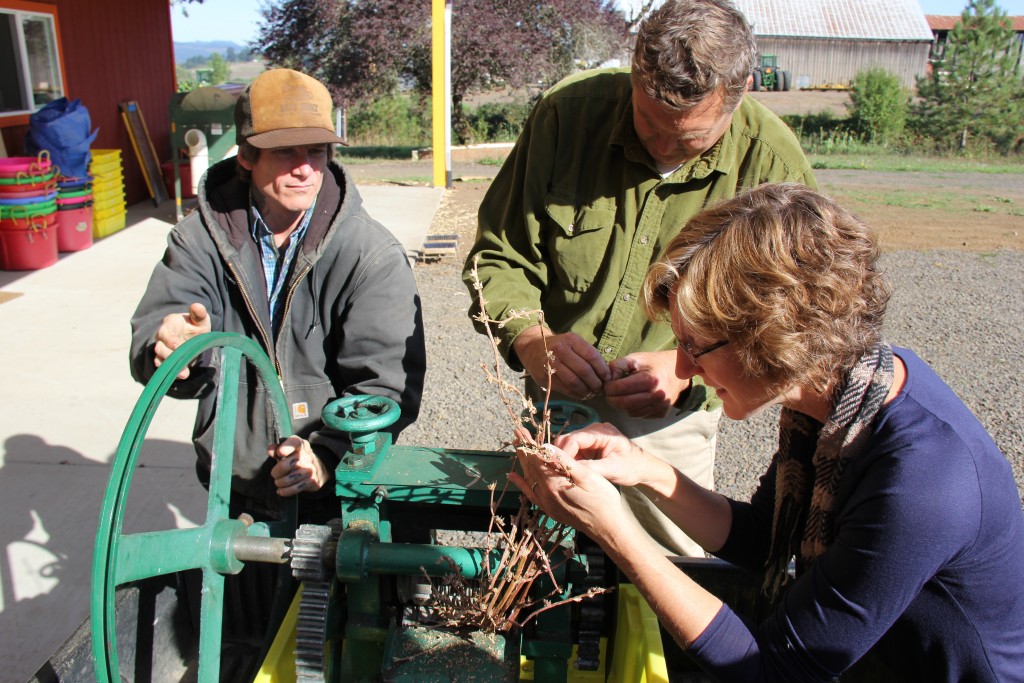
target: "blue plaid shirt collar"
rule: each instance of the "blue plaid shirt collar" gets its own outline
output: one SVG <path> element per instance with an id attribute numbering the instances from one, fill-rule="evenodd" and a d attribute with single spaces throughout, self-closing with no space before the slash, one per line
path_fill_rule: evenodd
<path id="1" fill-rule="evenodd" d="M 259 248 L 267 286 L 269 310 L 275 330 L 278 326 L 282 303 L 280 295 L 295 256 L 306 232 L 314 211 L 315 199 L 313 204 L 305 213 L 299 225 L 293 232 L 283 253 L 275 244 L 273 232 L 267 226 L 255 204 L 250 202 L 251 233 Z"/>

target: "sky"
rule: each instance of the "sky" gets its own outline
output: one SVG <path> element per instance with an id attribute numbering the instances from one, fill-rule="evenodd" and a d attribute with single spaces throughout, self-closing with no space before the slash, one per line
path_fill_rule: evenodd
<path id="1" fill-rule="evenodd" d="M 175 2 L 171 7 L 173 37 L 176 42 L 215 41 L 222 40 L 231 41 L 243 46 L 256 37 L 258 24 L 261 19 L 260 8 L 269 4 L 271 0 L 204 0 L 203 4 L 191 3 L 182 6 Z M 967 0 L 918 0 L 925 14 L 958 15 L 967 4 Z M 1009 14 L 1024 14 L 1024 0 L 1000 0 L 996 3 Z M 628 9 L 636 5 L 637 0 L 617 0 L 618 6 Z M 453 7 L 457 8 L 457 2 L 470 0 L 453 0 Z M 183 15 L 182 7 L 188 11 L 188 18 Z"/>

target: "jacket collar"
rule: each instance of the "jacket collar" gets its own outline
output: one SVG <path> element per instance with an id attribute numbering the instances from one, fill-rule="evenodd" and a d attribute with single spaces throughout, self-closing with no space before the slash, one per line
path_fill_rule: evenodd
<path id="1" fill-rule="evenodd" d="M 208 225 L 216 224 L 235 250 L 239 250 L 252 241 L 249 223 L 249 185 L 237 178 L 235 157 L 222 160 L 208 169 L 200 186 L 199 204 Z M 341 166 L 331 161 L 324 176 L 324 181 L 313 209 L 313 214 L 302 245 L 302 253 L 309 255 L 320 250 L 337 218 L 357 211 L 360 203 L 350 179 Z"/>

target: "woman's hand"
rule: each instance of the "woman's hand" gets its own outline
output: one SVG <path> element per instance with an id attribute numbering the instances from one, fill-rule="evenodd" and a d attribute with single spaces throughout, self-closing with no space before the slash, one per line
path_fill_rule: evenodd
<path id="1" fill-rule="evenodd" d="M 516 454 L 524 474 L 513 472 L 508 477 L 529 499 L 553 519 L 582 531 L 599 543 L 616 530 L 629 529 L 635 522 L 625 515 L 618 491 L 614 485 L 590 468 L 590 462 L 575 461 L 564 452 L 554 446 L 546 445 L 542 456 L 533 449 L 520 449 Z"/>
<path id="2" fill-rule="evenodd" d="M 644 483 L 651 468 L 663 463 L 650 456 L 609 423 L 601 423 L 588 426 L 582 429 L 554 438 L 554 445 L 565 452 L 567 456 L 577 461 L 585 460 L 590 469 L 612 483 L 621 486 L 636 486 Z"/>

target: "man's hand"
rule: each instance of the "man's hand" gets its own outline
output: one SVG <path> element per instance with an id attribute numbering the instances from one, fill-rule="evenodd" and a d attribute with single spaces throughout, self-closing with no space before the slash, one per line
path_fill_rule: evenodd
<path id="1" fill-rule="evenodd" d="M 290 497 L 302 492 L 318 491 L 329 481 L 329 473 L 321 460 L 314 454 L 308 441 L 292 435 L 277 445 L 271 445 L 268 449 L 268 456 L 279 460 L 270 471 L 279 495 L 285 497 Z"/>
<path id="2" fill-rule="evenodd" d="M 608 365 L 597 350 L 580 336 L 573 333 L 554 334 L 539 324 L 523 331 L 513 342 L 513 349 L 525 369 L 539 386 L 547 388 L 549 360 L 544 350 L 551 354 L 550 362 L 553 372 L 551 379 L 551 390 L 576 399 L 589 398 L 601 391 L 605 382 L 611 378 L 611 372 Z"/>
<path id="3" fill-rule="evenodd" d="M 638 418 L 664 418 L 669 414 L 680 395 L 690 387 L 690 380 L 677 377 L 675 373 L 676 352 L 671 350 L 656 352 L 639 352 L 614 360 L 609 364 L 613 378 L 604 385 L 606 400 L 610 405 Z"/>
<path id="4" fill-rule="evenodd" d="M 181 344 L 195 336 L 211 331 L 211 322 L 207 311 L 201 303 L 192 303 L 187 313 L 179 314 L 171 314 L 165 317 L 155 336 L 155 366 L 159 367 Z M 189 370 L 186 366 L 176 377 L 181 381 L 189 376 Z"/>

